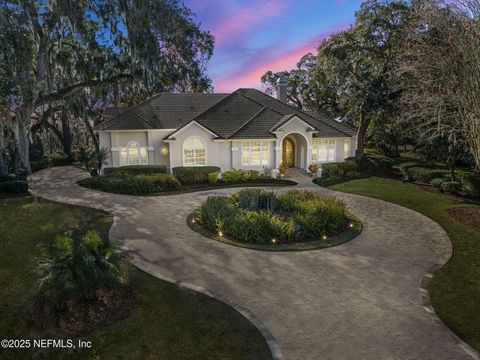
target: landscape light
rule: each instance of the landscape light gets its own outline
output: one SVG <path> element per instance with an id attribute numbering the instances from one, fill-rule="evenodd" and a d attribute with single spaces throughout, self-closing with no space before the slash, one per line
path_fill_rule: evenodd
<path id="1" fill-rule="evenodd" d="M 353 228 L 354 226 L 353 222 L 352 224 L 351 222 L 349 225 L 350 228 Z"/>
<path id="2" fill-rule="evenodd" d="M 276 244 L 276 240 L 277 241 L 274 237 L 272 240 L 272 244 Z"/>
<path id="3" fill-rule="evenodd" d="M 195 223 L 196 222 L 195 219 L 192 219 L 192 223 Z"/>
<path id="4" fill-rule="evenodd" d="M 219 231 L 218 234 L 220 237 L 223 237 L 223 232 L 221 231 Z"/>
<path id="5" fill-rule="evenodd" d="M 324 240 L 328 239 L 327 238 L 327 235 L 323 235 L 322 238 Z"/>

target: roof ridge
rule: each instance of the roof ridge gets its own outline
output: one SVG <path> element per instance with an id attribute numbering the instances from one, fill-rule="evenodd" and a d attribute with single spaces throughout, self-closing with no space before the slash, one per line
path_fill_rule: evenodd
<path id="1" fill-rule="evenodd" d="M 297 109 L 296 109 L 292 106 L 272 96 L 270 96 L 272 99 L 284 105 L 289 107 L 294 110 L 302 114 L 307 116 L 312 119 L 319 121 L 324 124 L 332 128 L 341 132 L 349 137 L 352 137 L 344 131 L 324 121 L 325 120 L 318 119 L 301 110 Z M 258 92 L 262 94 L 262 95 L 269 96 L 269 95 L 266 94 L 257 89 L 253 88 L 253 90 Z M 317 129 L 317 130 L 321 131 L 318 129 Z"/>
<path id="2" fill-rule="evenodd" d="M 132 113 L 138 117 L 147 124 L 153 128 L 155 128 L 155 125 L 154 125 L 148 121 L 142 116 L 137 113 Z"/>
<path id="3" fill-rule="evenodd" d="M 253 99 L 246 94 L 242 92 L 241 93 L 242 88 L 240 89 L 238 89 L 240 95 L 241 95 L 261 106 L 267 108 L 276 113 L 280 115 L 284 116 L 284 114 L 270 107 L 265 105 L 254 99 Z M 257 90 L 257 91 L 259 90 L 255 89 L 253 90 Z"/>
<path id="4" fill-rule="evenodd" d="M 257 117 L 264 111 L 268 108 L 264 106 L 262 108 L 249 119 L 239 127 L 235 130 L 233 132 L 231 135 L 227 136 L 227 138 L 231 138 L 232 137 L 238 132 L 252 121 Z"/>

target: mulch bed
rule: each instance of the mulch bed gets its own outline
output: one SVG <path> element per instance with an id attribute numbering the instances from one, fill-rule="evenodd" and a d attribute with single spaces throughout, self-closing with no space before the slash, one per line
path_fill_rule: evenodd
<path id="1" fill-rule="evenodd" d="M 61 312 L 53 309 L 52 305 L 55 300 L 51 299 L 40 298 L 34 303 L 29 312 L 29 323 L 30 327 L 34 333 L 42 333 L 53 328 L 57 334 L 75 336 L 84 335 L 104 326 L 114 323 L 127 317 L 136 307 L 138 303 L 136 295 L 131 287 L 126 287 L 115 291 L 105 291 L 98 295 L 98 299 L 90 302 L 79 302 L 69 301 L 65 310 Z"/>
<path id="2" fill-rule="evenodd" d="M 459 208 L 454 208 L 448 209 L 448 214 L 456 220 L 462 223 L 472 227 L 480 231 L 480 208 L 474 208 L 463 207 Z"/>

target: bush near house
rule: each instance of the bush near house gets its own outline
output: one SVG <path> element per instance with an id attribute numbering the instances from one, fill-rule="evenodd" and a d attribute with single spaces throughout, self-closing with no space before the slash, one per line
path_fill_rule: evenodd
<path id="1" fill-rule="evenodd" d="M 174 167 L 172 170 L 175 177 L 179 180 L 182 185 L 191 185 L 205 183 L 209 182 L 209 174 L 215 172 L 219 172 L 222 170 L 218 167 L 212 166 L 200 166 L 198 167 Z"/>
<path id="2" fill-rule="evenodd" d="M 314 192 L 292 190 L 280 195 L 273 192 L 257 189 L 248 189 L 229 196 L 217 196 L 209 197 L 205 203 L 196 211 L 196 217 L 205 228 L 241 242 L 257 244 L 271 244 L 273 238 L 280 244 L 320 240 L 324 236 L 330 236 L 338 233 L 347 228 L 348 220 L 345 204 L 341 201 L 333 197 L 323 197 Z"/>
<path id="3" fill-rule="evenodd" d="M 351 160 L 346 160 L 348 161 L 337 163 L 327 163 L 322 165 L 322 170 L 321 177 L 313 180 L 314 183 L 321 186 L 329 186 L 334 184 L 341 183 L 347 181 L 364 177 L 360 172 L 360 166 L 356 162 Z"/>
<path id="4" fill-rule="evenodd" d="M 62 166 L 71 165 L 72 162 L 68 159 L 67 155 L 60 153 L 53 153 L 44 157 L 31 160 L 30 163 L 32 172 L 36 172 L 46 168 L 58 166 Z"/>
<path id="5" fill-rule="evenodd" d="M 85 179 L 79 182 L 79 184 L 85 187 L 107 192 L 132 195 L 141 195 L 150 194 L 173 190 L 180 188 L 180 183 L 175 177 L 161 173 L 155 173 L 157 174 L 146 175 L 148 174 L 132 176 L 99 176 Z"/>
<path id="6" fill-rule="evenodd" d="M 137 175 L 148 174 L 167 173 L 167 167 L 164 165 L 141 165 L 137 166 L 126 166 L 115 168 L 104 168 L 104 174 L 109 176 L 128 175 Z"/>

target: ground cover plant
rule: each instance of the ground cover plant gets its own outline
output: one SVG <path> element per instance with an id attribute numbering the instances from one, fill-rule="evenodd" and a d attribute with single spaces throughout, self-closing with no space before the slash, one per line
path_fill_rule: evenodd
<path id="1" fill-rule="evenodd" d="M 265 340 L 255 327 L 240 314 L 224 304 L 201 294 L 179 288 L 175 285 L 157 279 L 132 267 L 129 273 L 130 283 L 136 295 L 130 311 L 98 327 L 96 323 L 78 338 L 92 342 L 92 349 L 0 349 L 0 359 L 106 359 L 114 358 L 133 359 L 271 359 L 271 355 Z M 102 240 L 107 238 L 112 219 L 109 215 L 101 211 L 42 200 L 34 201 L 31 196 L 0 197 L 0 334 L 6 339 L 77 338 L 71 335 L 62 335 L 62 328 L 49 323 L 48 329 L 32 327 L 30 310 L 34 304 L 38 288 L 37 283 L 41 276 L 36 265 L 38 260 L 43 258 L 44 250 L 58 236 L 63 238 L 71 232 L 79 233 L 80 237 L 94 230 Z"/>
<path id="2" fill-rule="evenodd" d="M 223 237 L 228 237 L 240 242 L 256 244 L 287 244 L 323 240 L 340 233 L 351 226 L 345 203 L 333 197 L 326 197 L 314 192 L 294 190 L 279 194 L 272 191 L 257 189 L 247 189 L 228 196 L 210 196 L 195 214 L 197 221 L 207 229 L 214 232 Z"/>
<path id="3" fill-rule="evenodd" d="M 373 177 L 372 178 L 356 180 L 332 186 L 334 190 L 373 197 L 392 202 L 420 212 L 440 224 L 447 233 L 453 245 L 453 255 L 449 262 L 435 274 L 428 288 L 432 303 L 436 311 L 443 321 L 460 337 L 479 351 L 480 349 L 480 286 L 480 233 L 473 223 L 480 208 L 478 203 L 445 194 L 424 191 L 421 187 L 408 183 L 403 183 L 398 180 Z"/>

